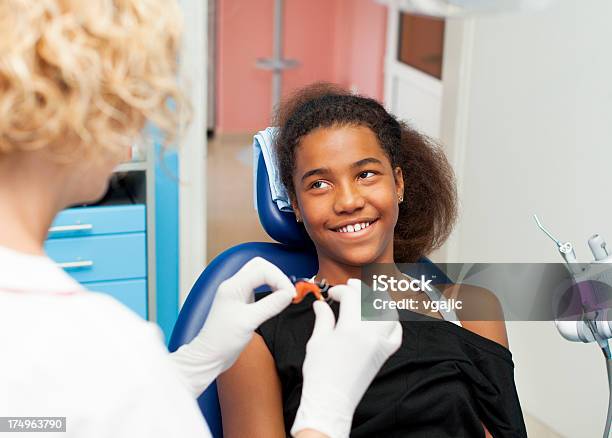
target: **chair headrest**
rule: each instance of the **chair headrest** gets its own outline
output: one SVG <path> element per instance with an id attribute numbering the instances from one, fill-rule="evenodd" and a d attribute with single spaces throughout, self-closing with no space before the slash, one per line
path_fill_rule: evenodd
<path id="1" fill-rule="evenodd" d="M 258 161 L 256 164 L 256 186 L 257 206 L 260 222 L 267 233 L 271 238 L 281 243 L 296 247 L 310 248 L 314 245 L 303 227 L 304 226 L 297 222 L 293 212 L 281 212 L 273 201 L 270 189 L 268 174 L 263 154 L 260 154 Z"/>

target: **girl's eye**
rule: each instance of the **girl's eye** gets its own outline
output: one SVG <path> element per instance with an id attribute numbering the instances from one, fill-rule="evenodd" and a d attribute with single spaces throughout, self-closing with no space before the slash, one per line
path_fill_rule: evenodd
<path id="1" fill-rule="evenodd" d="M 369 171 L 364 171 L 359 174 L 359 177 L 364 179 L 369 178 L 375 175 L 375 172 Z"/>
<path id="2" fill-rule="evenodd" d="M 311 188 L 315 189 L 319 189 L 326 188 L 329 184 L 326 182 L 322 180 L 318 180 L 311 184 Z"/>

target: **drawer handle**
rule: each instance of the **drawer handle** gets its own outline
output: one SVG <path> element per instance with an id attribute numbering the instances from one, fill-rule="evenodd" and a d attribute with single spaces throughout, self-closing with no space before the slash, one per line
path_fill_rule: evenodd
<path id="1" fill-rule="evenodd" d="M 88 230 L 92 230 L 94 225 L 90 224 L 77 224 L 77 225 L 55 226 L 50 228 L 49 231 L 50 233 L 59 232 L 80 231 Z"/>
<path id="2" fill-rule="evenodd" d="M 62 268 L 65 269 L 73 269 L 80 268 L 91 267 L 94 265 L 93 261 L 82 261 L 68 262 L 58 263 L 57 265 Z"/>

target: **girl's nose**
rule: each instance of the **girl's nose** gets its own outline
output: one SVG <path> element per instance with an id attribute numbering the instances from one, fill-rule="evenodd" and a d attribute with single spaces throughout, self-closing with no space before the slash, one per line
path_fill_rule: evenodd
<path id="1" fill-rule="evenodd" d="M 351 213 L 364 207 L 365 203 L 365 199 L 359 189 L 352 184 L 341 185 L 337 190 L 334 205 L 335 214 Z"/>

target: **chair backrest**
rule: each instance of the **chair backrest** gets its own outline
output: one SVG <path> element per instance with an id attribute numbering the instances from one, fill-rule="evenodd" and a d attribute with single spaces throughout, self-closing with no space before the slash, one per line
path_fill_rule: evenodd
<path id="1" fill-rule="evenodd" d="M 215 258 L 202 273 L 192 288 L 180 312 L 169 342 L 169 350 L 174 351 L 182 345 L 191 341 L 203 326 L 220 283 L 235 274 L 243 264 L 254 257 L 259 256 L 278 266 L 284 273 L 298 277 L 311 277 L 318 271 L 317 257 L 312 242 L 301 225 L 296 223 L 294 214 L 289 212 L 281 212 L 274 203 L 270 192 L 268 176 L 263 157 L 259 158 L 257 165 L 257 202 L 260 221 L 268 234 L 280 243 L 246 243 L 230 248 Z M 198 404 L 215 438 L 222 438 L 221 416 L 216 385 L 212 384 L 198 399 Z M 442 282 L 447 278 L 436 266 L 427 259 L 421 260 L 430 275 L 434 272 L 438 275 L 435 283 Z"/>
<path id="2" fill-rule="evenodd" d="M 270 190 L 268 173 L 266 167 L 265 161 L 262 153 L 258 160 L 256 172 L 256 185 L 257 207 L 260 222 L 269 236 L 276 241 L 292 247 L 314 249 L 312 241 L 301 224 L 297 223 L 296 218 L 293 212 L 284 212 L 279 210 L 273 200 Z"/>

